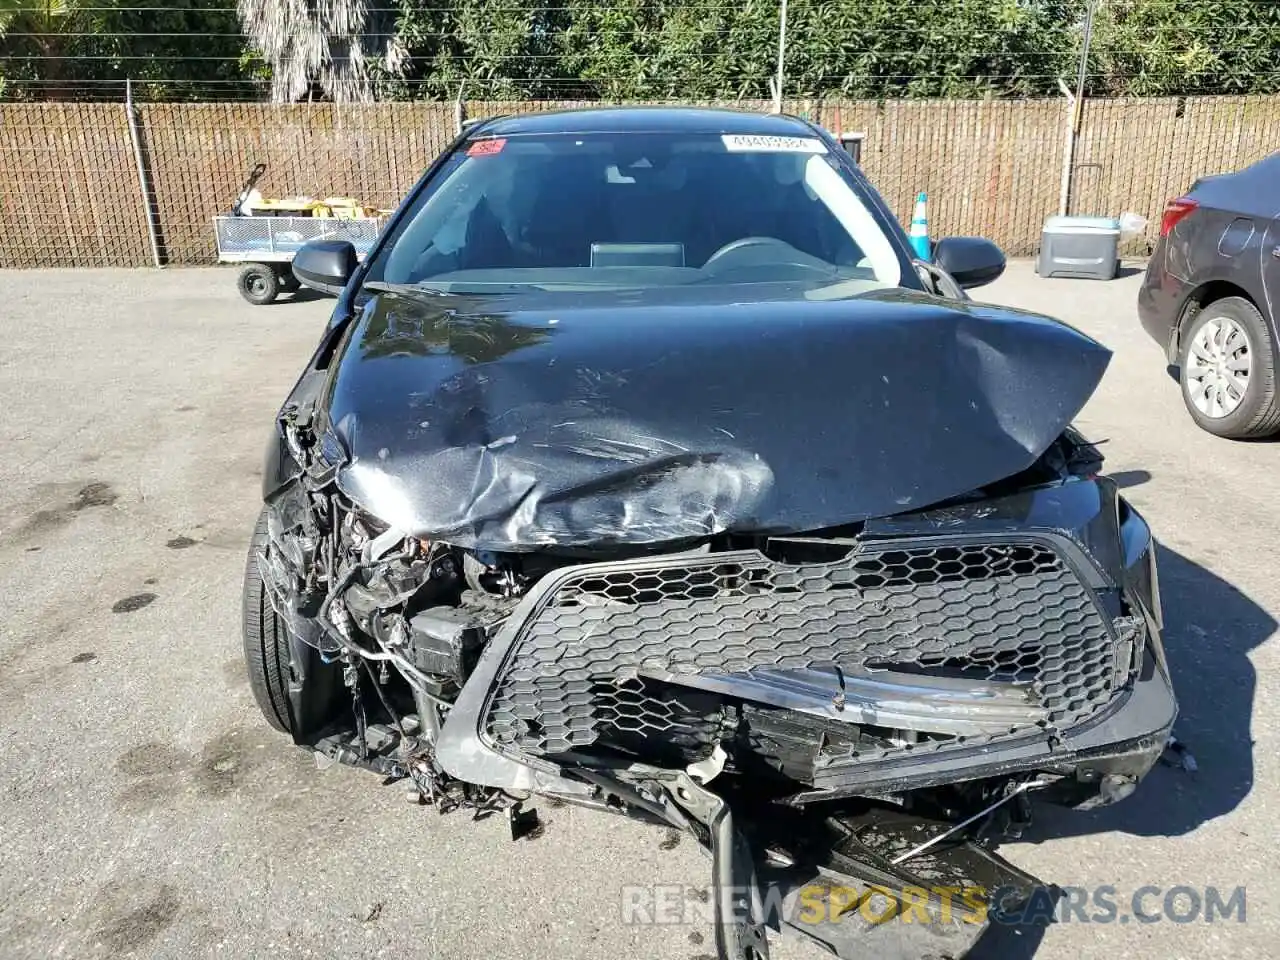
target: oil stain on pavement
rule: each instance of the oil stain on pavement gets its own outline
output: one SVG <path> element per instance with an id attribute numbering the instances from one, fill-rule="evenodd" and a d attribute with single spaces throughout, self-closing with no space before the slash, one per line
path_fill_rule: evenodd
<path id="1" fill-rule="evenodd" d="M 146 945 L 174 923 L 183 907 L 176 891 L 171 885 L 161 884 L 147 891 L 145 884 L 140 890 L 133 884 L 114 883 L 103 889 L 102 918 L 91 935 L 91 939 L 105 947 L 114 956 L 126 954 Z"/>
<path id="2" fill-rule="evenodd" d="M 120 497 L 108 482 L 97 480 L 86 482 L 43 484 L 38 487 L 36 493 L 41 500 L 62 499 L 61 503 L 54 507 L 38 509 L 19 526 L 17 533 L 22 539 L 37 536 L 70 523 L 78 513 L 90 509 L 111 507 Z"/>
<path id="3" fill-rule="evenodd" d="M 141 609 L 152 603 L 158 596 L 153 593 L 145 592 L 123 598 L 112 605 L 111 609 L 112 613 L 130 613 Z"/>
<path id="4" fill-rule="evenodd" d="M 117 758 L 114 769 L 130 781 L 118 797 L 118 805 L 123 812 L 141 814 L 157 806 L 168 804 L 181 795 L 191 795 L 200 800 L 216 800 L 234 795 L 247 786 L 260 767 L 270 763 L 279 774 L 280 758 L 270 747 L 285 749 L 285 744 L 268 729 L 234 727 L 213 736 L 198 752 L 186 751 L 161 741 L 148 741 L 131 748 Z"/>

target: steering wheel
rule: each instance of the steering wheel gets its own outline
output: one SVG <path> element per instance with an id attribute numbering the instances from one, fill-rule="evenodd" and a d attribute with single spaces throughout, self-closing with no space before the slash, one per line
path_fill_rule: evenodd
<path id="1" fill-rule="evenodd" d="M 794 249 L 788 244 L 776 238 L 761 236 L 749 236 L 732 241 L 724 245 L 712 254 L 704 264 L 704 269 L 710 267 L 719 260 L 743 250 L 765 246 L 780 246 L 790 250 Z"/>
<path id="2" fill-rule="evenodd" d="M 760 236 L 749 236 L 727 243 L 709 257 L 702 268 L 714 277 L 732 271 L 755 271 L 785 268 L 827 275 L 833 270 L 831 266 L 777 238 Z"/>

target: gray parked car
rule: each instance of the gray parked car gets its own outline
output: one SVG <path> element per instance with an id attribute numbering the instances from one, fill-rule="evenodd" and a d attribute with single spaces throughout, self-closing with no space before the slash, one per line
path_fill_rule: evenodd
<path id="1" fill-rule="evenodd" d="M 1139 295 L 1139 312 L 1143 326 L 1165 349 L 1169 364 L 1176 367 L 1186 407 L 1199 426 L 1218 436 L 1243 439 L 1269 435 L 1280 431 L 1280 401 L 1276 381 L 1277 359 L 1276 298 L 1280 296 L 1280 152 L 1236 173 L 1200 178 L 1185 195 L 1169 200 L 1163 215 L 1160 234 Z"/>

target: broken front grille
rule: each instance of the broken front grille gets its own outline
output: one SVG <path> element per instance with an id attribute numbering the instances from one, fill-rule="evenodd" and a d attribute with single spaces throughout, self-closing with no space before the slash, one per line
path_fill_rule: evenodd
<path id="1" fill-rule="evenodd" d="M 1125 673 L 1115 636 L 1091 589 L 1057 551 L 1042 542 L 827 546 L 839 558 L 797 563 L 779 562 L 754 551 L 585 566 L 571 570 L 551 584 L 519 629 L 488 706 L 486 732 L 501 749 L 537 756 L 639 743 L 709 743 L 735 726 L 734 703 L 753 702 L 810 712 L 839 731 L 827 745 L 857 755 L 860 741 L 874 745 L 866 755 L 884 754 L 884 737 L 859 738 L 850 722 L 878 732 L 904 731 L 923 746 L 1076 725 L 1106 705 Z"/>

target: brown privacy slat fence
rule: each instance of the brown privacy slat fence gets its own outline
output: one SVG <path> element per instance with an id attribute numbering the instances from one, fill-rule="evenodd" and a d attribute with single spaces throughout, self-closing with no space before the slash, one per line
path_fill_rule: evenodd
<path id="1" fill-rule="evenodd" d="M 392 208 L 454 135 L 453 104 L 416 102 L 367 105 L 172 104 L 139 106 L 136 114 L 162 259 L 173 264 L 210 263 L 215 257 L 211 216 L 227 211 L 250 167 L 261 161 L 269 167 L 259 187 L 264 195 L 352 195 L 369 204 Z M 856 101 L 788 102 L 784 109 L 811 117 L 834 133 L 863 132 L 862 165 L 899 217 L 908 218 L 917 191 L 928 191 L 931 235 L 970 234 L 991 237 L 1012 256 L 1034 253 L 1043 221 L 1058 209 L 1069 110 L 1063 100 L 1017 101 Z M 0 104 L 0 267 L 145 265 L 153 262 L 143 197 L 124 104 Z M 1151 219 L 1148 237 L 1153 237 L 1164 202 L 1202 175 L 1235 170 L 1280 148 L 1280 96 L 1089 100 L 1084 106 L 1075 155 L 1072 213 L 1117 215 L 1130 209 Z M 468 102 L 467 117 L 589 106 L 586 102 Z M 767 102 L 726 103 L 740 109 L 767 110 Z"/>
<path id="2" fill-rule="evenodd" d="M 154 105 L 139 108 L 157 200 L 162 249 L 172 263 L 207 263 L 215 257 L 210 217 L 227 212 L 256 162 L 267 163 L 267 173 L 257 187 L 265 196 L 308 195 L 316 197 L 353 196 L 370 205 L 392 208 L 453 137 L 454 113 L 452 105 L 426 102 L 340 107 L 325 105 Z M 134 204 L 142 204 L 135 186 Z"/>
<path id="3" fill-rule="evenodd" d="M 138 174 L 123 104 L 78 104 L 0 105 L 0 266 L 89 265 L 133 265 L 151 262 Z"/>

